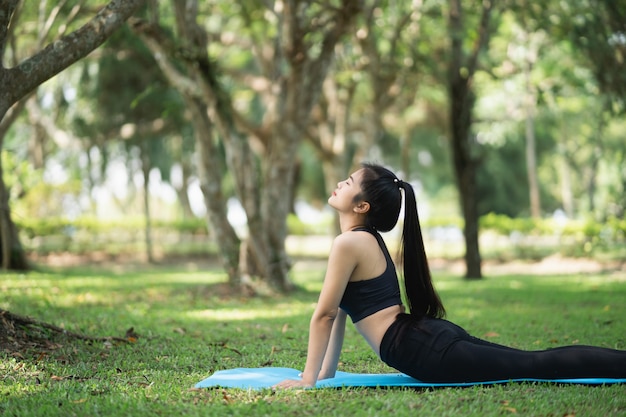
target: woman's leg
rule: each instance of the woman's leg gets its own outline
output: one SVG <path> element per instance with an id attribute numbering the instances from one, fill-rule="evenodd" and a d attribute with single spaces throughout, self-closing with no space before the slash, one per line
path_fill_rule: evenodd
<path id="1" fill-rule="evenodd" d="M 592 378 L 600 377 L 609 378 L 626 378 L 626 351 L 622 351 L 590 346 L 567 346 L 539 351 L 526 351 L 508 348 L 492 344 L 488 345 L 470 340 L 462 340 L 451 343 L 443 355 L 432 355 L 430 360 L 437 359 L 439 364 L 435 369 L 431 369 L 431 377 L 441 380 L 468 381 L 480 381 L 518 379 L 526 378 L 541 379 Z"/>
<path id="2" fill-rule="evenodd" d="M 381 358 L 391 366 L 420 380 L 432 382 L 473 382 L 527 378 L 546 379 L 581 378 L 589 377 L 626 378 L 626 351 L 587 346 L 570 346 L 540 351 L 525 351 L 496 344 L 472 337 L 460 327 L 444 320 L 427 320 L 421 324 L 422 330 L 410 328 L 399 335 L 403 338 L 394 344 L 385 343 L 385 352 L 381 343 Z"/>

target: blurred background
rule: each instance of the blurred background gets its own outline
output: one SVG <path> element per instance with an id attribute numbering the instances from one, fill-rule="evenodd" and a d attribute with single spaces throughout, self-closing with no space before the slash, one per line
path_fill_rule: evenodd
<path id="1" fill-rule="evenodd" d="M 193 256 L 220 261 L 233 284 L 252 276 L 287 289 L 293 257 L 324 257 L 338 226 L 325 201 L 337 184 L 363 161 L 384 163 L 414 185 L 430 259 L 463 261 L 467 278 L 481 278 L 483 261 L 539 260 L 553 255 L 621 261 L 626 255 L 626 4 L 611 0 L 541 1 L 328 1 L 148 1 L 102 46 L 46 82 L 18 102 L 21 111 L 2 129 L 2 178 L 9 223 L 15 224 L 14 246 L 27 265 L 70 256 L 90 262 L 105 260 L 161 262 Z M 20 1 L 6 36 L 3 67 L 17 66 L 87 23 L 105 1 L 56 1 Z M 3 232 L 10 230 L 4 215 Z"/>

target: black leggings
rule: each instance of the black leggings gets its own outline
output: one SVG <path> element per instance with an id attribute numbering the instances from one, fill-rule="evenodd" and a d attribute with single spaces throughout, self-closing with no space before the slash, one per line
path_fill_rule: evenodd
<path id="1" fill-rule="evenodd" d="M 539 351 L 525 351 L 488 342 L 469 335 L 464 329 L 446 320 L 428 318 L 420 320 L 417 324 L 408 314 L 401 314 L 384 335 L 380 348 L 381 359 L 387 364 L 399 371 L 425 382 L 478 382 L 519 379 L 618 378 L 626 378 L 626 351 L 590 346 L 568 346 Z"/>

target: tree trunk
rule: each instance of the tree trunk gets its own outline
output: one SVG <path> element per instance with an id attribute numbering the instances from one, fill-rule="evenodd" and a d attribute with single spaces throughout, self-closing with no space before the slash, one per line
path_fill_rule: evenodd
<path id="1" fill-rule="evenodd" d="M 87 23 L 75 31 L 60 38 L 37 53 L 12 68 L 0 67 L 0 151 L 2 148 L 4 137 L 11 123 L 17 117 L 16 110 L 24 105 L 23 100 L 42 83 L 51 78 L 98 47 L 116 30 L 143 4 L 145 0 L 113 0 L 104 7 Z M 17 229 L 11 218 L 9 201 L 10 196 L 4 181 L 2 167 L 0 160 L 0 243 L 3 268 L 21 270 L 29 267 L 19 239 Z M 0 17 L 0 60 L 4 60 L 9 34 L 9 25 L 20 0 L 7 0 L 2 2 Z"/>
<path id="2" fill-rule="evenodd" d="M 268 240 L 267 254 L 268 270 L 267 278 L 271 285 L 284 290 L 289 290 L 291 286 L 288 276 L 291 264 L 285 248 L 285 242 L 287 235 L 287 227 L 286 220 L 290 210 L 289 204 L 292 198 L 291 194 L 293 189 L 294 173 L 294 167 L 299 141 L 289 140 L 276 140 L 268 158 L 264 178 L 262 210 L 262 216 L 265 220 L 264 226 Z M 286 137 L 292 139 L 298 135 L 296 126 L 289 126 L 286 132 L 282 132 L 282 138 Z"/>
<path id="3" fill-rule="evenodd" d="M 526 115 L 525 126 L 526 148 L 526 156 L 527 174 L 529 189 L 530 211 L 531 217 L 538 218 L 541 216 L 541 208 L 539 186 L 537 175 L 536 146 L 534 123 L 534 116 L 536 104 L 535 96 L 531 82 L 531 77 L 532 63 L 529 58 L 524 64 L 525 87 L 525 107 Z"/>
<path id="4" fill-rule="evenodd" d="M 10 204 L 10 194 L 4 181 L 2 158 L 0 158 L 0 258 L 3 269 L 25 270 L 29 269 L 28 261 L 26 255 L 23 250 L 16 227 L 12 220 Z M 24 108 L 29 97 L 26 96 L 12 106 L 2 119 L 0 119 L 0 150 L 2 149 L 4 138 L 8 130 Z M 0 71 L 0 77 L 2 76 Z"/>
<path id="5" fill-rule="evenodd" d="M 603 152 L 603 144 L 602 142 L 606 123 L 603 112 L 600 112 L 598 118 L 598 124 L 595 135 L 596 137 L 592 152 L 590 157 L 591 161 L 588 165 L 589 177 L 586 185 L 588 200 L 588 210 L 592 213 L 596 212 L 595 196 L 598 179 L 598 172 Z"/>
<path id="6" fill-rule="evenodd" d="M 186 158 L 183 160 L 179 161 L 181 170 L 181 184 L 173 184 L 175 190 L 179 199 L 176 199 L 180 202 L 182 213 L 183 219 L 190 219 L 195 217 L 191 205 L 188 192 L 189 188 L 189 183 L 192 171 L 191 165 L 190 161 Z"/>
<path id="7" fill-rule="evenodd" d="M 561 196 L 564 212 L 569 219 L 573 219 L 576 213 L 576 209 L 573 196 L 571 173 L 571 168 L 567 157 L 566 156 L 564 150 L 559 153 L 560 159 L 560 182 Z"/>
<path id="8" fill-rule="evenodd" d="M 281 22 L 279 36 L 274 44 L 276 49 L 268 52 L 265 44 L 260 67 L 271 73 L 261 75 L 274 84 L 260 95 L 266 111 L 261 128 L 244 119 L 236 110 L 217 76 L 218 69 L 207 53 L 207 33 L 197 22 L 197 1 L 191 0 L 187 2 L 173 2 L 181 49 L 161 27 L 138 22 L 133 26 L 151 49 L 161 68 L 174 86 L 182 92 L 203 102 L 210 121 L 215 127 L 224 145 L 228 170 L 234 179 L 236 192 L 246 212 L 249 233 L 241 251 L 240 265 L 244 275 L 250 273 L 260 277 L 272 286 L 287 291 L 291 286 L 288 276 L 290 264 L 285 247 L 287 231 L 286 221 L 292 202 L 297 151 L 309 123 L 311 110 L 318 99 L 323 82 L 333 57 L 336 43 L 349 27 L 350 22 L 359 10 L 359 2 L 344 0 L 340 8 L 331 9 L 337 16 L 324 34 L 316 57 L 312 58 L 306 34 L 311 30 L 311 22 L 303 22 L 306 15 L 301 7 L 292 1 L 285 2 L 283 9 L 274 11 Z M 227 222 L 226 213 L 222 213 L 218 222 Z M 172 63 L 176 61 L 184 65 L 184 72 Z M 253 150 L 252 142 L 261 145 Z M 252 45 L 254 53 L 259 45 Z"/>
<path id="9" fill-rule="evenodd" d="M 5 184 L 4 180 L 2 162 L 0 157 L 0 247 L 1 253 L 2 269 L 6 270 L 10 269 L 15 270 L 25 270 L 29 269 L 28 262 L 19 239 L 18 232 L 16 227 L 12 220 L 9 202 L 10 193 Z M 0 137 L 0 150 L 2 143 L 2 137 Z"/>
<path id="10" fill-rule="evenodd" d="M 465 32 L 463 10 L 460 0 L 450 0 L 449 20 L 450 56 L 448 67 L 448 89 L 449 99 L 452 155 L 455 175 L 459 190 L 460 202 L 464 223 L 466 278 L 471 279 L 477 279 L 482 278 L 481 261 L 479 246 L 479 220 L 476 193 L 476 168 L 480 161 L 477 155 L 477 145 L 471 131 L 472 121 L 472 114 L 475 102 L 475 97 L 472 87 L 474 75 L 476 71 L 479 55 L 487 46 L 490 34 L 489 29 L 489 24 L 493 2 L 489 1 L 482 2 L 482 13 L 479 25 L 477 29 L 478 37 L 471 51 L 466 55 L 463 44 Z"/>
<path id="11" fill-rule="evenodd" d="M 206 104 L 201 100 L 186 96 L 185 98 L 192 115 L 196 140 L 196 147 L 198 154 L 199 176 L 205 203 L 208 213 L 208 220 L 215 238 L 217 239 L 223 266 L 228 276 L 229 284 L 235 287 L 241 285 L 241 277 L 239 267 L 239 261 L 240 241 L 232 225 L 228 222 L 226 201 L 222 192 L 223 167 L 214 144 L 214 130 L 211 122 L 207 114 Z"/>
<path id="12" fill-rule="evenodd" d="M 142 166 L 142 173 L 144 178 L 143 191 L 144 214 L 145 220 L 144 236 L 146 247 L 146 257 L 149 264 L 154 262 L 152 235 L 152 227 L 150 205 L 150 195 L 149 191 L 150 179 L 150 158 L 148 153 L 146 139 L 144 138 L 140 138 L 140 147 Z"/>
<path id="13" fill-rule="evenodd" d="M 478 279 L 482 277 L 479 243 L 479 220 L 476 193 L 476 167 L 478 163 L 471 151 L 472 146 L 470 112 L 473 107 L 474 98 L 463 79 L 459 78 L 457 82 L 453 84 L 450 93 L 451 104 L 452 152 L 454 170 L 459 191 L 460 201 L 464 224 L 463 230 L 466 248 L 464 258 L 466 266 L 466 278 L 473 279 Z"/>

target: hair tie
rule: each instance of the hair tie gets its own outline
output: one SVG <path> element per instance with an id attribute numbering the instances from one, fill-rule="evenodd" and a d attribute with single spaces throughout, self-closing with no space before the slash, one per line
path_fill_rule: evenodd
<path id="1" fill-rule="evenodd" d="M 403 181 L 397 178 L 394 178 L 394 183 L 396 183 L 400 188 L 404 188 L 403 185 Z"/>

